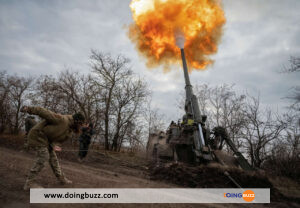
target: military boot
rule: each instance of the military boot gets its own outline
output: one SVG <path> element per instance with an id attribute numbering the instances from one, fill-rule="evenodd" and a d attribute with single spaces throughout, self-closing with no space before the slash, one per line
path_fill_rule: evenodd
<path id="1" fill-rule="evenodd" d="M 66 176 L 61 176 L 59 177 L 58 178 L 59 182 L 63 185 L 70 184 L 74 183 L 73 182 L 65 177 Z"/>
<path id="2" fill-rule="evenodd" d="M 28 180 L 27 179 L 24 185 L 23 189 L 26 191 L 30 190 L 32 188 L 44 188 L 42 186 L 38 184 L 33 182 L 34 181 Z"/>

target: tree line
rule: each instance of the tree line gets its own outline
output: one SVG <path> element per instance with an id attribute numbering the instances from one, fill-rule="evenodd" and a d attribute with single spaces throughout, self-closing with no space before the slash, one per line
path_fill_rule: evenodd
<path id="1" fill-rule="evenodd" d="M 0 72 L 0 107 L 1 111 L 0 120 L 0 133 L 12 133 L 17 134 L 22 130 L 26 115 L 20 112 L 21 106 L 26 105 L 40 106 L 55 112 L 63 114 L 72 114 L 79 111 L 84 114 L 88 122 L 93 122 L 95 126 L 96 137 L 100 143 L 101 141 L 107 150 L 120 151 L 122 145 L 128 146 L 133 149 L 142 146 L 144 138 L 141 138 L 148 129 L 147 126 L 152 126 L 153 121 L 145 122 L 140 122 L 144 116 L 152 116 L 154 111 L 151 109 L 146 109 L 151 94 L 146 82 L 136 74 L 135 75 L 129 65 L 131 60 L 121 55 L 114 57 L 109 54 L 107 54 L 92 50 L 90 58 L 91 73 L 83 74 L 67 69 L 60 72 L 57 76 L 47 75 L 43 75 L 34 78 L 33 76 L 24 77 L 17 75 L 9 75 L 4 71 Z M 149 115 L 144 114 L 146 111 L 150 111 Z"/>
<path id="2" fill-rule="evenodd" d="M 123 146 L 127 146 L 133 151 L 143 146 L 150 132 L 165 130 L 166 124 L 164 117 L 151 107 L 151 93 L 146 82 L 133 72 L 130 66 L 130 60 L 122 55 L 115 56 L 92 50 L 90 57 L 90 73 L 84 74 L 65 69 L 55 76 L 49 75 L 42 75 L 38 77 L 13 75 L 8 74 L 4 71 L 0 72 L 0 133 L 12 133 L 17 134 L 23 129 L 25 115 L 19 111 L 23 105 L 40 106 L 61 114 L 72 114 L 79 111 L 83 113 L 88 121 L 94 123 L 97 141 L 103 144 L 106 150 L 120 151 Z M 211 128 L 218 126 L 225 127 L 230 137 L 240 151 L 246 155 L 251 165 L 258 168 L 267 167 L 272 170 L 276 169 L 283 174 L 293 176 L 299 174 L 299 146 L 300 142 L 299 129 L 299 110 L 300 103 L 299 86 L 294 86 L 293 94 L 289 98 L 293 101 L 287 112 L 279 113 L 261 106 L 260 97 L 247 94 L 238 94 L 233 85 L 212 86 L 205 84 L 203 85 L 195 85 L 194 92 L 198 98 L 201 113 L 208 116 L 207 125 Z M 285 73 L 299 73 L 299 59 L 291 57 L 291 66 L 284 70 Z M 181 108 L 185 105 L 182 98 L 179 103 Z"/>

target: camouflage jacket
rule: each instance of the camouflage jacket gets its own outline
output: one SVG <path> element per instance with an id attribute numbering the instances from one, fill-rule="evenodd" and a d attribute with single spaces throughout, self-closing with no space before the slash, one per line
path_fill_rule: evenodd
<path id="1" fill-rule="evenodd" d="M 39 107 L 28 107 L 27 113 L 37 115 L 43 119 L 43 120 L 34 126 L 31 130 L 28 135 L 28 144 L 31 146 L 46 146 L 56 144 L 58 145 L 72 137 L 73 132 L 71 128 L 74 121 L 72 115 L 63 115 L 55 113 L 43 108 Z"/>

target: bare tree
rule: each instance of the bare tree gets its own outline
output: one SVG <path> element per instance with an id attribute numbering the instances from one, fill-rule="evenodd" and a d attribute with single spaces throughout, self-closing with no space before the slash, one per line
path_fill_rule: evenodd
<path id="1" fill-rule="evenodd" d="M 12 106 L 13 111 L 13 125 L 12 132 L 14 133 L 18 133 L 20 129 L 22 124 L 22 120 L 24 116 L 20 111 L 21 107 L 25 104 L 24 103 L 27 99 L 28 94 L 28 90 L 30 90 L 31 85 L 33 81 L 33 78 L 28 77 L 30 78 L 21 77 L 14 75 L 15 76 L 10 76 L 6 79 L 9 85 L 9 92 L 10 102 Z"/>
<path id="2" fill-rule="evenodd" d="M 81 75 L 77 72 L 72 72 L 68 70 L 64 70 L 66 71 L 61 72 L 58 78 L 58 81 L 56 85 L 57 91 L 66 96 L 69 103 L 69 107 L 72 113 L 76 111 L 81 111 L 85 116 L 89 120 L 93 120 L 96 113 L 92 110 L 97 106 L 96 103 L 100 101 L 98 98 L 98 94 L 100 94 L 99 88 L 94 84 L 93 79 L 90 75 L 84 76 L 86 75 Z"/>
<path id="3" fill-rule="evenodd" d="M 299 181 L 300 163 L 300 127 L 298 117 L 295 116 L 293 112 L 289 112 L 284 115 L 283 122 L 286 122 L 286 127 L 283 132 L 279 138 L 275 140 L 274 144 L 272 146 L 271 153 L 268 157 L 266 161 L 263 165 L 263 169 L 264 168 L 273 173 L 278 175 L 282 175 L 288 177 L 293 178 Z"/>
<path id="4" fill-rule="evenodd" d="M 300 121 L 298 116 L 295 116 L 293 112 L 289 113 L 291 114 L 287 113 L 285 116 L 285 120 L 286 124 L 285 133 L 286 133 L 285 140 L 286 147 L 288 158 L 290 158 L 292 160 L 298 160 L 300 163 Z"/>
<path id="5" fill-rule="evenodd" d="M 228 86 L 230 85 L 222 84 L 224 85 L 214 87 L 210 89 L 209 94 L 210 105 L 211 111 L 210 115 L 212 115 L 210 122 L 213 126 L 221 126 L 227 129 L 229 136 L 238 148 L 241 147 L 241 143 L 239 139 L 240 138 L 242 129 L 246 119 L 243 113 L 245 106 L 245 102 L 246 96 L 242 94 L 243 95 L 239 95 L 233 90 L 234 85 Z"/>
<path id="6" fill-rule="evenodd" d="M 112 143 L 112 149 L 117 151 L 123 142 L 125 136 L 128 131 L 133 131 L 133 124 L 132 120 L 135 120 L 140 113 L 142 109 L 143 104 L 148 94 L 147 86 L 145 82 L 139 78 L 131 77 L 127 77 L 120 81 L 117 86 L 114 93 L 115 98 L 113 102 L 113 108 L 117 110 L 115 110 L 115 130 Z"/>
<path id="7" fill-rule="evenodd" d="M 136 152 L 141 150 L 145 147 L 143 141 L 140 139 L 143 138 L 143 126 L 139 125 L 138 126 L 136 122 L 132 127 L 134 128 L 129 127 L 127 133 L 126 137 L 128 138 L 128 142 L 130 147 L 130 151 L 132 152 Z"/>
<path id="8" fill-rule="evenodd" d="M 62 112 L 63 108 L 63 105 L 65 97 L 59 93 L 56 86 L 57 86 L 57 79 L 52 76 L 47 75 L 43 75 L 38 78 L 34 85 L 34 91 L 30 94 L 30 98 L 32 105 L 37 105 L 48 109 L 55 112 Z"/>
<path id="9" fill-rule="evenodd" d="M 296 111 L 300 112 L 300 86 L 293 86 L 293 90 L 289 96 L 286 97 L 291 100 L 293 102 L 290 107 L 291 108 Z M 300 57 L 297 57 L 291 56 L 289 62 L 290 62 L 290 66 L 288 67 L 283 67 L 285 68 L 281 71 L 283 72 L 288 73 L 299 73 L 300 71 Z"/>
<path id="10" fill-rule="evenodd" d="M 146 137 L 149 137 L 150 134 L 155 133 L 161 131 L 165 131 L 167 127 L 165 119 L 165 115 L 159 112 L 157 108 L 153 107 L 152 102 L 152 97 L 149 97 L 146 103 L 146 108 L 143 113 L 143 119 L 145 122 L 146 130 L 146 134 L 145 132 Z"/>
<path id="11" fill-rule="evenodd" d="M 111 132 L 109 132 L 110 126 L 109 127 L 112 111 L 113 93 L 117 86 L 119 82 L 128 77 L 132 75 L 132 70 L 128 67 L 129 59 L 121 55 L 119 55 L 115 58 L 108 54 L 103 54 L 103 53 L 92 50 L 90 58 L 91 58 L 91 66 L 93 71 L 97 77 L 95 82 L 98 87 L 102 89 L 101 95 L 103 96 L 104 104 L 104 124 L 105 122 L 104 129 L 105 149 L 109 150 L 109 143 Z"/>
<path id="12" fill-rule="evenodd" d="M 1 122 L 0 131 L 2 134 L 6 129 L 7 131 L 8 126 L 12 126 L 11 111 L 10 99 L 9 98 L 10 86 L 8 82 L 7 81 L 7 75 L 5 71 L 1 72 L 0 73 L 0 112 L 1 110 L 0 118 Z"/>
<path id="13" fill-rule="evenodd" d="M 244 126 L 244 138 L 243 138 L 246 142 L 245 146 L 248 151 L 248 154 L 251 160 L 251 164 L 256 167 L 260 167 L 267 157 L 271 150 L 270 146 L 272 141 L 273 141 L 279 137 L 281 132 L 285 129 L 285 123 L 281 121 L 278 115 L 272 112 L 271 110 L 267 109 L 263 111 L 260 108 L 260 102 L 259 97 L 253 97 L 249 96 L 249 99 L 247 103 L 247 107 L 244 112 L 246 117 L 247 117 L 247 121 Z"/>
<path id="14" fill-rule="evenodd" d="M 210 86 L 206 84 L 201 85 L 195 85 L 195 93 L 198 99 L 200 110 L 203 115 L 207 115 L 207 126 L 212 127 L 221 126 L 227 129 L 229 136 L 238 148 L 241 147 L 241 142 L 240 138 L 242 133 L 242 129 L 244 125 L 246 119 L 243 113 L 245 106 L 245 102 L 246 96 L 237 94 L 234 89 L 234 85 L 228 85 L 224 84 L 219 86 Z"/>
<path id="15" fill-rule="evenodd" d="M 102 124 L 104 108 L 103 99 L 101 98 L 102 88 L 97 85 L 98 84 L 95 78 L 91 74 L 83 75 L 73 71 L 65 70 L 59 74 L 56 86 L 58 93 L 64 96 L 65 105 L 66 105 L 65 109 L 68 109 L 68 113 L 73 113 L 77 111 L 81 111 L 85 116 L 87 121 L 94 123 L 94 129 L 97 136 L 102 132 Z"/>

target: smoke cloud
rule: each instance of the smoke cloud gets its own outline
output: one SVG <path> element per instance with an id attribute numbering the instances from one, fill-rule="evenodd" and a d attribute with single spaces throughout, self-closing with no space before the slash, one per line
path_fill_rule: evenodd
<path id="1" fill-rule="evenodd" d="M 177 30 L 179 31 L 175 31 L 174 35 L 175 35 L 176 44 L 180 49 L 184 48 L 185 38 L 183 33 L 181 32 L 183 31 Z"/>
<path id="2" fill-rule="evenodd" d="M 226 21 L 224 13 L 220 1 L 210 0 L 132 0 L 130 7 L 132 11 L 134 23 L 129 26 L 128 31 L 128 36 L 135 45 L 140 55 L 146 58 L 146 66 L 151 67 L 163 66 L 166 71 L 170 70 L 171 65 L 180 63 L 180 48 L 185 48 L 187 62 L 190 70 L 197 69 L 204 69 L 214 61 L 209 56 L 216 53 L 222 34 L 222 28 Z"/>

